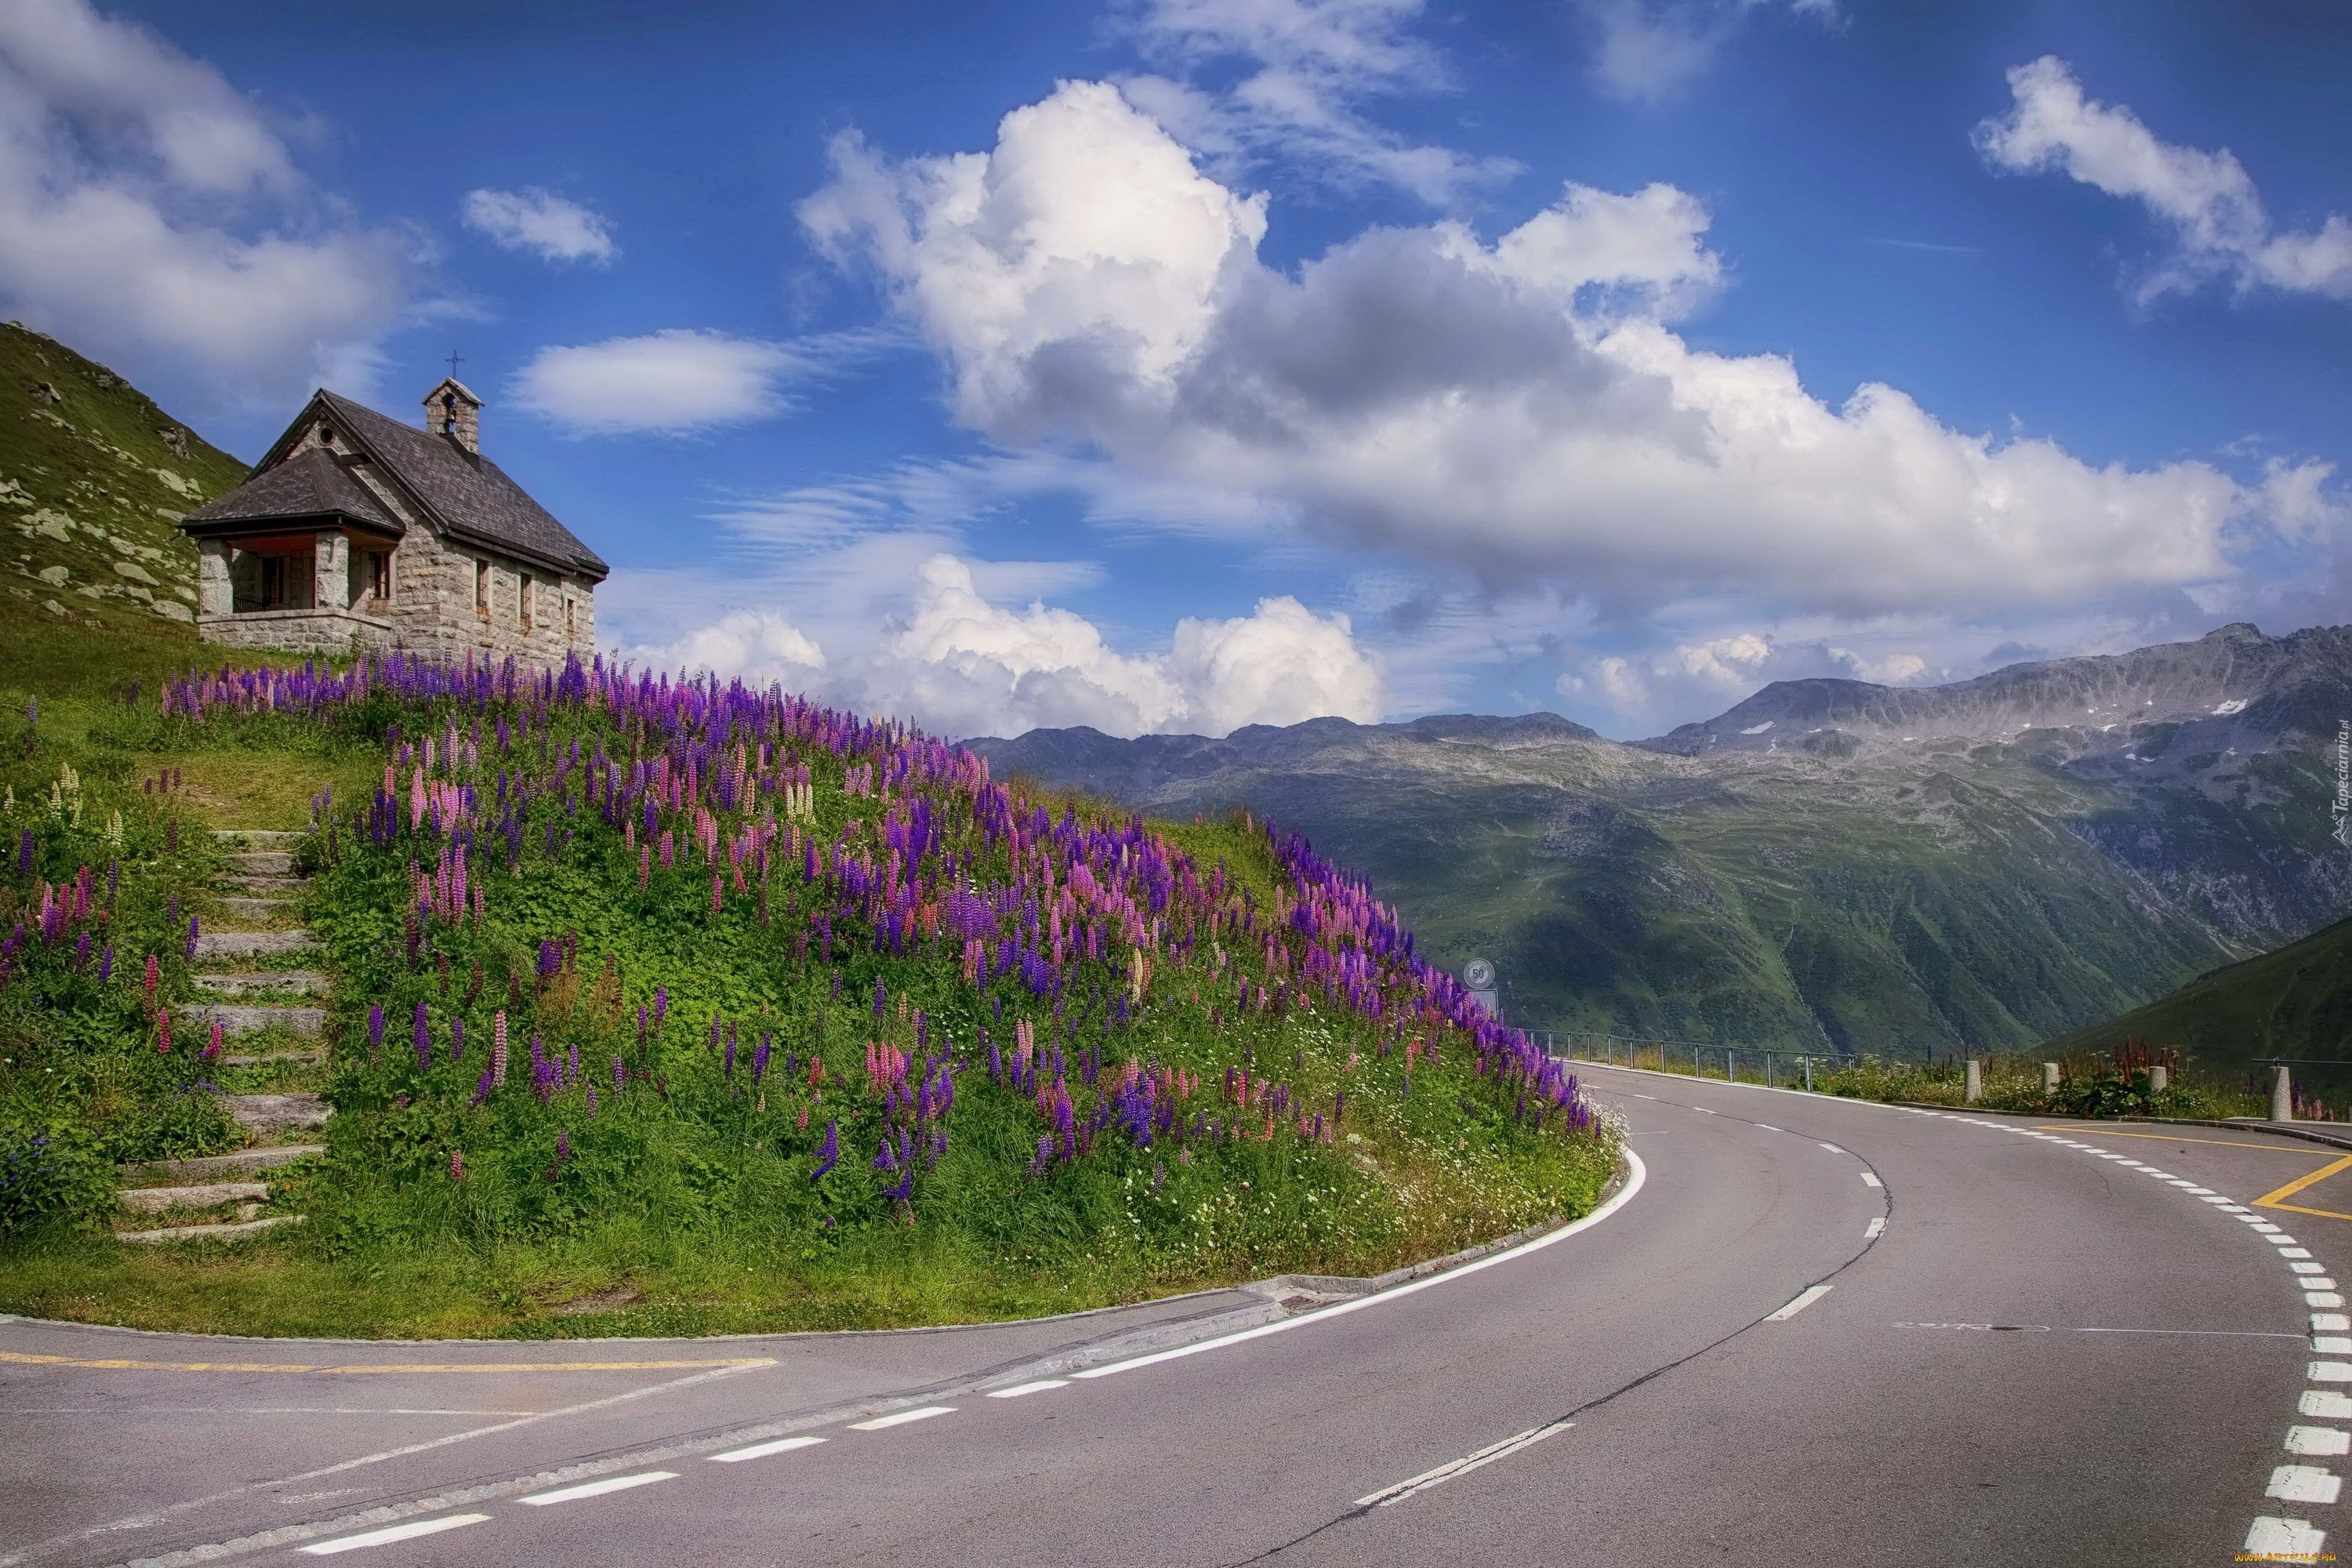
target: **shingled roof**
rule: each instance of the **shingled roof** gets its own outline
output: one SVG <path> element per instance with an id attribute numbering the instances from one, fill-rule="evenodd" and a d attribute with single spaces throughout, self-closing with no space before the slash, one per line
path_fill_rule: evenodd
<path id="1" fill-rule="evenodd" d="M 343 465 L 332 452 L 314 447 L 293 458 L 259 470 L 242 486 L 186 515 L 183 524 L 192 532 L 212 532 L 232 524 L 254 521 L 284 521 L 340 517 L 371 530 L 398 537 L 405 528 Z"/>
<path id="2" fill-rule="evenodd" d="M 315 449 L 282 461 L 279 455 L 323 408 L 356 451 L 372 459 L 425 511 L 431 522 L 457 542 L 602 582 L 608 565 L 490 460 L 446 437 L 385 416 L 322 389 L 243 486 L 188 516 L 185 524 L 192 532 L 219 531 L 225 523 L 338 513 L 373 527 L 402 531 L 331 456 Z M 337 481 L 365 500 L 371 513 L 340 502 L 299 512 L 284 510 L 285 500 L 306 485 L 320 495 Z"/>

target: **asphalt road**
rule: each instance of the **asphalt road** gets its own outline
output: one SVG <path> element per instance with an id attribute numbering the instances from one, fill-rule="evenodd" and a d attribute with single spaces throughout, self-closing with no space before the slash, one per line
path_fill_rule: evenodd
<path id="1" fill-rule="evenodd" d="M 1588 1080 L 1630 1112 L 1640 1180 L 1612 1212 L 1569 1234 L 1382 1295 L 1321 1306 L 1230 1291 L 1057 1321 L 913 1333 L 671 1342 L 397 1345 L 203 1339 L 0 1320 L 0 1564 L 307 1561 L 316 1553 L 373 1564 L 1078 1564 L 2224 1563 L 2259 1553 L 2307 1562 L 2352 1532 L 2335 1497 L 2352 1431 L 2352 1344 L 2334 1285 L 2352 1259 L 2352 1158 L 2257 1132 L 1963 1118 L 1595 1068 Z"/>

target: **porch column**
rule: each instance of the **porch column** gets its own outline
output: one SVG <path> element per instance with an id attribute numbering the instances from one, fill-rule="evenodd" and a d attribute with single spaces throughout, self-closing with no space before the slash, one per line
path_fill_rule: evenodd
<path id="1" fill-rule="evenodd" d="M 227 616 L 233 613 L 234 604 L 230 563 L 233 547 L 226 540 L 208 538 L 199 541 L 199 614 L 205 616 Z"/>
<path id="2" fill-rule="evenodd" d="M 346 539 L 341 532 L 323 532 L 315 536 L 314 554 L 315 567 L 314 607 L 322 611 L 341 611 L 349 606 L 349 546 Z"/>

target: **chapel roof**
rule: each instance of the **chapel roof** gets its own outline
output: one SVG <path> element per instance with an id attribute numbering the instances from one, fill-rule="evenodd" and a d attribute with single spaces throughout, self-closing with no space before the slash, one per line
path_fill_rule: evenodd
<path id="1" fill-rule="evenodd" d="M 352 475 L 332 451 L 313 447 L 292 458 L 258 469 L 245 484 L 187 514 L 183 522 L 195 531 L 216 531 L 218 525 L 247 521 L 287 521 L 339 516 L 375 531 L 397 536 L 405 532 L 404 525 Z"/>

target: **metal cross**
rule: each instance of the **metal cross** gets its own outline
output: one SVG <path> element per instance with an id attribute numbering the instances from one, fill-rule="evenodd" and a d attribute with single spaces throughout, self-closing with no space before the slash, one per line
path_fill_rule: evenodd
<path id="1" fill-rule="evenodd" d="M 454 349 L 452 353 L 449 357 L 450 374 L 450 379 L 456 379 L 457 367 L 461 361 L 461 357 Z"/>

